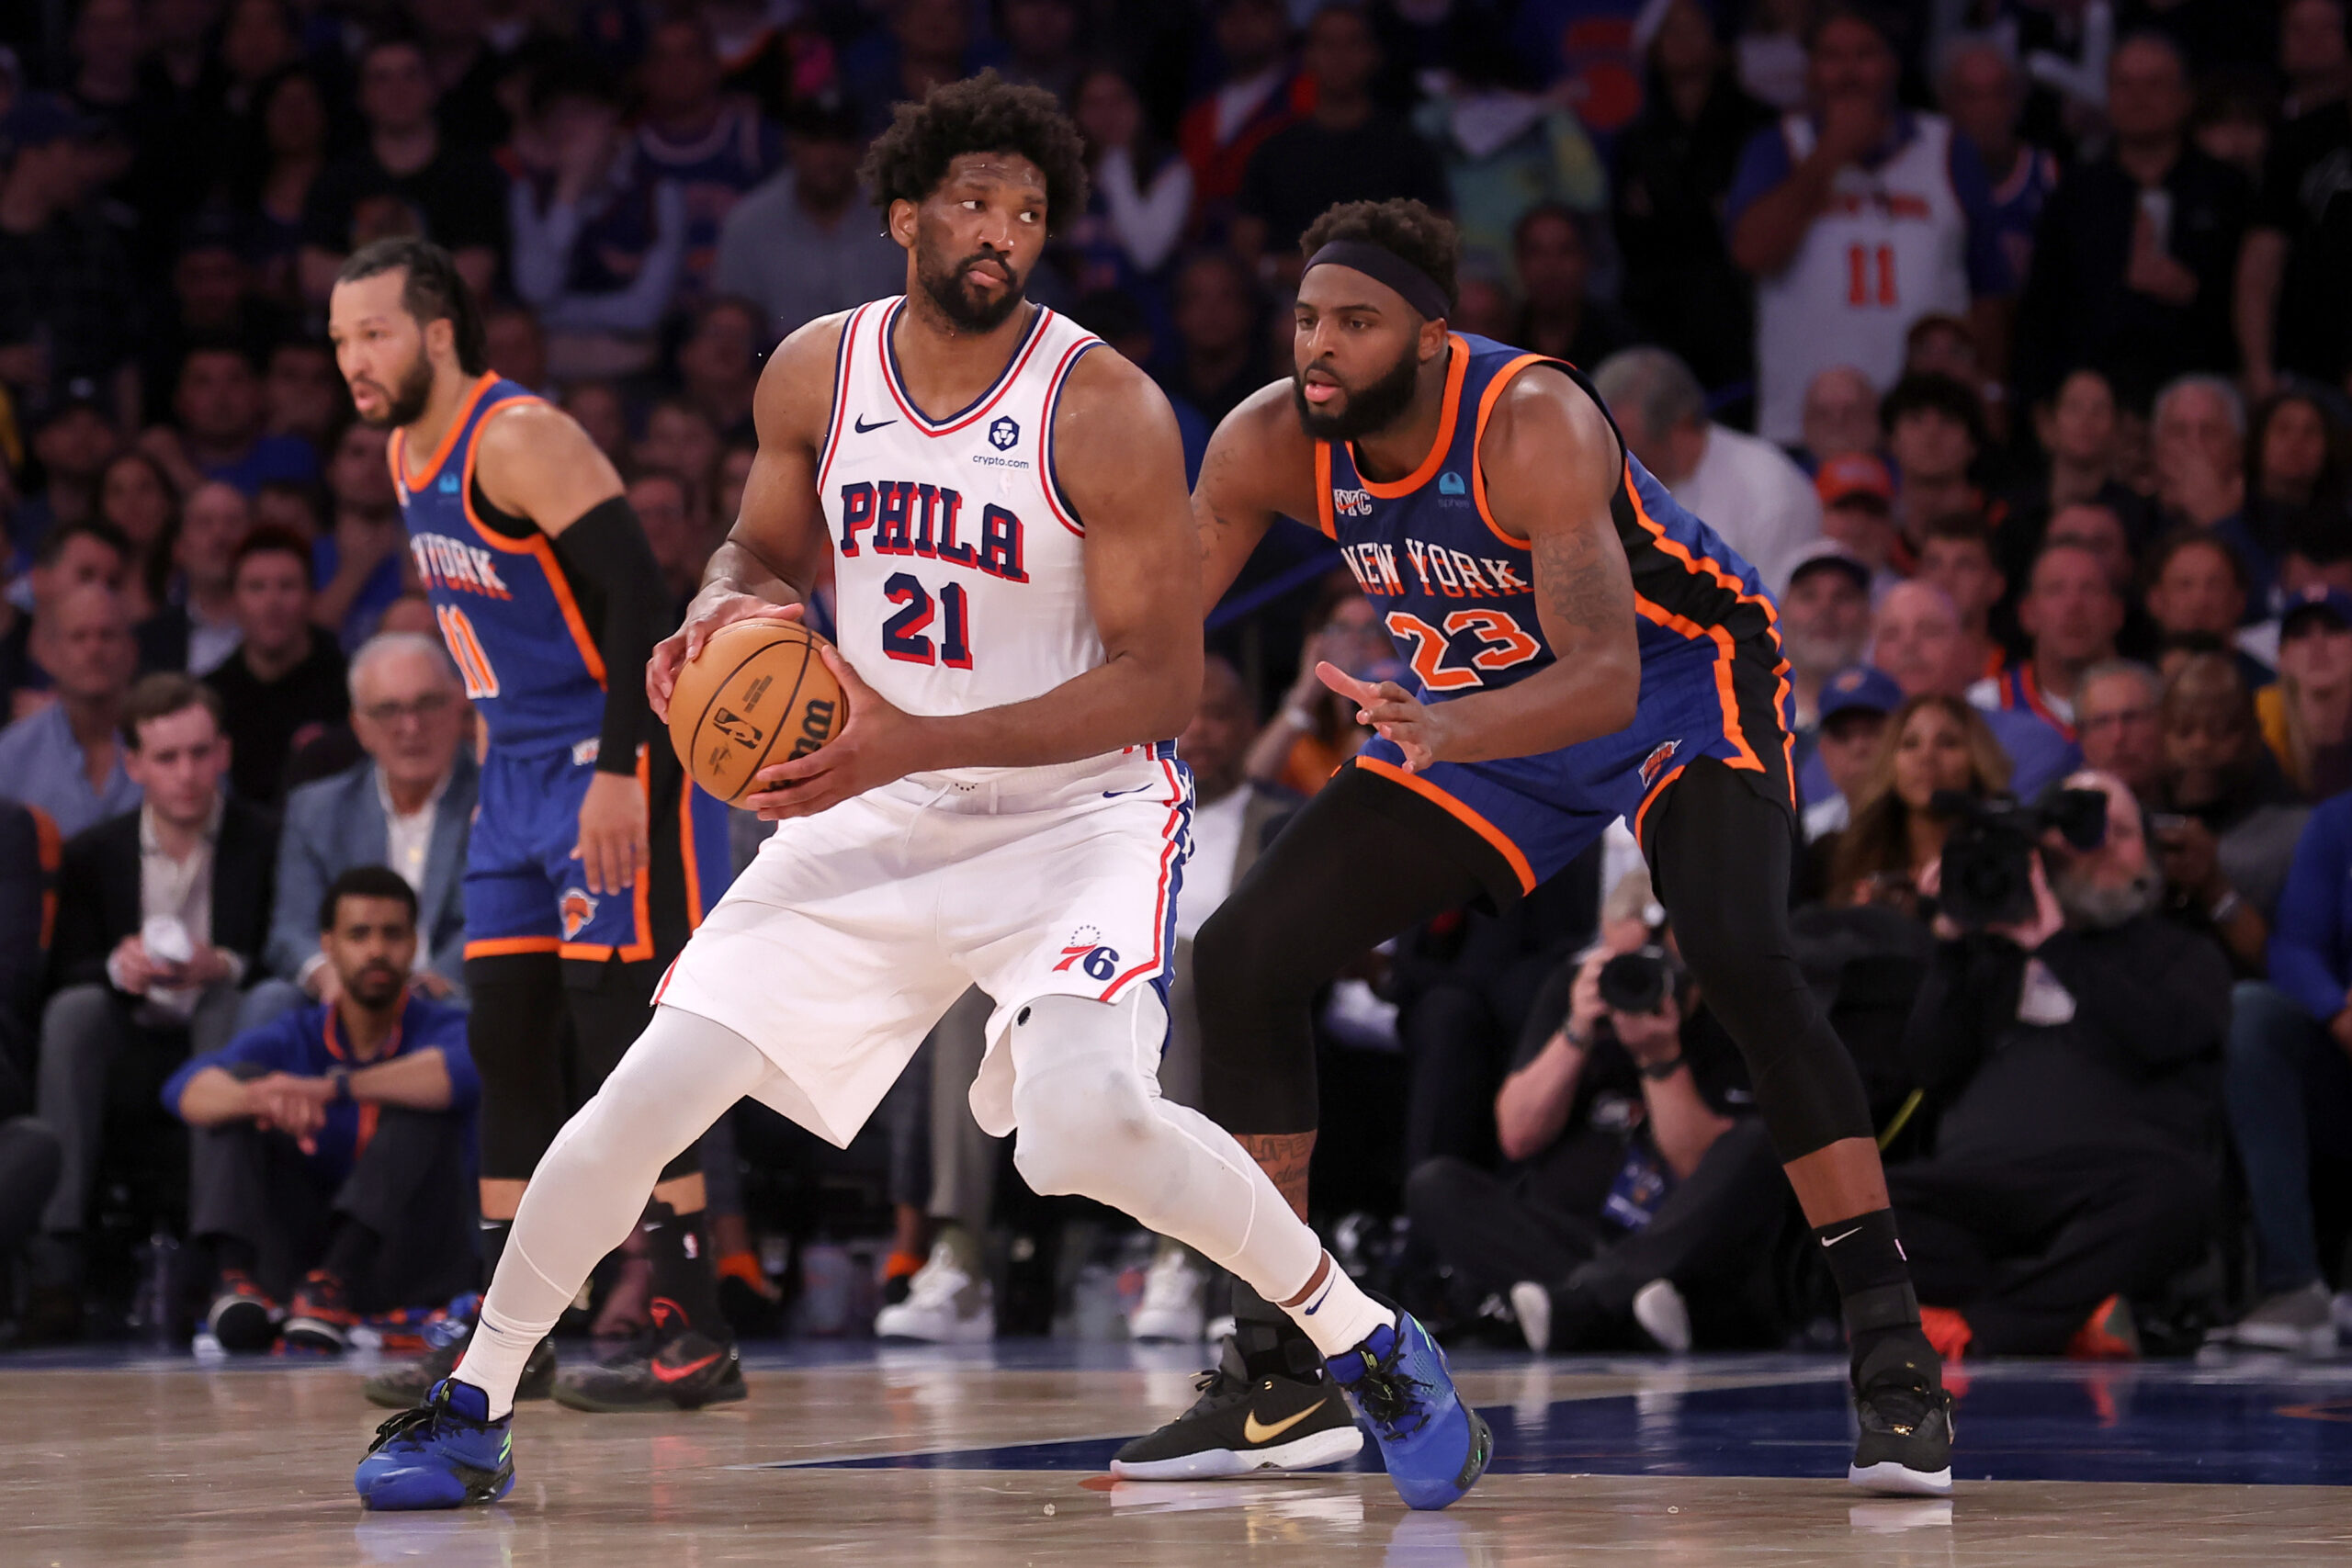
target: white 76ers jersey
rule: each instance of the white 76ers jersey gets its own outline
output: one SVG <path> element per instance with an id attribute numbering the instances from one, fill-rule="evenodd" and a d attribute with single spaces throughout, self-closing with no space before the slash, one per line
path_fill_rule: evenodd
<path id="1" fill-rule="evenodd" d="M 936 421 L 916 406 L 899 376 L 890 343 L 906 301 L 897 297 L 866 304 L 849 316 L 839 348 L 832 410 L 816 480 L 834 549 L 839 649 L 863 680 L 901 710 L 924 716 L 967 712 L 1031 699 L 1104 662 L 1104 653 L 1087 598 L 1083 564 L 1083 523 L 1055 484 L 1053 429 L 1059 400 L 1075 363 L 1102 341 L 1041 306 L 998 380 L 967 408 Z"/>

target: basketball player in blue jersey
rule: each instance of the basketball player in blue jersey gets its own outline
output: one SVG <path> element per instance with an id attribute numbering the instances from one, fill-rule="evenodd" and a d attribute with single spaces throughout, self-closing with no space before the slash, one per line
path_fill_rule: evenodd
<path id="1" fill-rule="evenodd" d="M 368 245 L 345 263 L 331 297 L 330 333 L 360 418 L 393 432 L 388 453 L 417 570 L 490 739 L 464 881 L 470 1045 L 483 1082 L 480 1122 L 481 1202 L 488 1267 L 494 1271 L 528 1179 L 571 1111 L 595 1091 L 646 1021 L 657 979 L 728 881 L 725 808 L 686 784 L 665 736 L 657 735 L 639 671 L 668 623 L 659 569 L 613 467 L 572 419 L 489 368 L 477 306 L 446 251 L 403 238 Z M 526 1393 L 590 1410 L 668 1409 L 742 1398 L 744 1388 L 700 1230 L 704 1183 L 689 1150 L 662 1171 L 644 1223 L 653 1269 L 654 1345 L 601 1366 L 555 1370 L 551 1348 L 537 1347 Z M 461 1337 L 414 1364 L 370 1381 L 369 1398 L 400 1409 L 413 1404 L 459 1359 Z"/>
<path id="2" fill-rule="evenodd" d="M 1442 1352 L 1412 1318 L 1361 1292 L 1229 1134 L 1158 1092 L 1175 898 L 1189 835 L 1191 781 L 1165 739 L 1196 706 L 1202 658 L 1196 588 L 1200 563 L 1177 426 L 1165 397 L 1139 369 L 1023 293 L 1054 222 L 1085 209 L 1083 145 L 1048 92 L 1001 83 L 991 71 L 905 104 L 868 155 L 865 177 L 908 258 L 906 295 L 809 323 L 786 341 L 763 376 L 755 408 L 761 445 L 735 525 L 685 617 L 646 671 L 656 706 L 666 706 L 680 666 L 719 626 L 799 614 L 829 557 L 836 577 L 841 642 L 824 653 L 849 702 L 841 734 L 809 755 L 766 767 L 747 804 L 780 825 L 677 961 L 650 1024 L 605 1089 L 564 1129 L 530 1189 L 466 1357 L 420 1407 L 386 1424 L 355 1479 L 371 1508 L 447 1508 L 495 1500 L 513 1485 L 512 1399 L 528 1351 L 630 1219 L 651 1173 L 745 1094 L 845 1146 L 937 1019 L 975 983 L 999 1004 L 969 1102 L 984 1130 L 1015 1135 L 1014 1162 L 1039 1192 L 1091 1196 L 1186 1243 L 1285 1303 L 1381 1441 L 1389 1476 L 1412 1507 L 1445 1507 L 1478 1480 L 1492 1452 L 1491 1433 L 1456 1395 Z"/>
<path id="3" fill-rule="evenodd" d="M 1377 737 L 1310 802 L 1197 935 L 1195 976 L 1204 1039 L 1204 1108 L 1250 1149 L 1303 1214 L 1317 1104 L 1307 1005 L 1346 963 L 1413 923 L 1486 896 L 1505 903 L 1559 872 L 1621 816 L 1637 833 L 1691 976 L 1749 1062 L 1757 1101 L 1842 1293 L 1861 1435 L 1849 1478 L 1871 1489 L 1933 1495 L 1950 1488 L 1950 1408 L 1896 1236 L 1861 1083 L 1797 970 L 1786 912 L 1796 825 L 1789 756 L 1789 690 L 1770 601 L 1754 571 L 1635 462 L 1586 378 L 1566 364 L 1447 330 L 1457 249 L 1453 227 L 1415 202 L 1338 206 L 1309 229 L 1295 320 L 1294 378 L 1256 393 L 1220 424 L 1194 492 L 1212 604 L 1278 514 L 1313 521 L 1335 540 L 1412 671 L 1413 682 L 1370 684 L 1322 665 L 1324 682 L 1356 701 Z M 1283 1315 L 1237 1291 L 1237 1351 L 1188 1415 L 1123 1450 L 1113 1471 L 1129 1476 L 1232 1472 L 1263 1465 L 1263 1433 L 1308 1431 L 1332 1421 L 1325 1389 Z"/>

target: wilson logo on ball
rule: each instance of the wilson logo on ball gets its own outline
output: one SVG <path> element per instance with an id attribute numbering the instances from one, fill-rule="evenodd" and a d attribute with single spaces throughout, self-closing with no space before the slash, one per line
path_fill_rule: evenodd
<path id="1" fill-rule="evenodd" d="M 796 758 L 806 755 L 820 747 L 830 737 L 833 729 L 837 706 L 834 703 L 813 699 L 805 704 L 800 735 L 797 738 L 790 755 Z"/>

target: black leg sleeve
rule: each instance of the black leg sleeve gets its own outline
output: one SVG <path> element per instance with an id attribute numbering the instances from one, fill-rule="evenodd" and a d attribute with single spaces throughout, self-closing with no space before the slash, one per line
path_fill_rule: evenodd
<path id="1" fill-rule="evenodd" d="M 1198 934 L 1194 949 L 1194 979 L 1202 1037 L 1202 1110 L 1227 1129 L 1244 1134 L 1298 1134 L 1316 1129 L 1317 1100 L 1310 1009 L 1315 994 L 1352 961 L 1415 922 L 1477 898 L 1489 887 L 1517 886 L 1498 852 L 1437 805 L 1391 781 L 1350 766 L 1342 769 L 1283 830 Z"/>
<path id="2" fill-rule="evenodd" d="M 470 1002 L 468 1030 L 469 1048 L 482 1086 L 479 1111 L 480 1174 L 483 1179 L 526 1180 L 565 1120 L 568 1109 L 564 1068 L 564 1037 L 567 1021 L 560 960 L 549 953 L 504 954 L 467 959 L 465 966 Z"/>
<path id="3" fill-rule="evenodd" d="M 1767 798 L 1719 761 L 1704 758 L 1693 762 L 1651 807 L 1645 825 L 1656 893 L 1669 914 L 1679 951 L 1707 1005 L 1740 1048 L 1748 1066 L 1756 1099 L 1781 1161 L 1786 1164 L 1840 1140 L 1874 1136 L 1865 1089 L 1852 1057 L 1832 1029 L 1798 966 L 1788 915 L 1789 879 L 1795 841 L 1794 818 L 1785 807 Z"/>

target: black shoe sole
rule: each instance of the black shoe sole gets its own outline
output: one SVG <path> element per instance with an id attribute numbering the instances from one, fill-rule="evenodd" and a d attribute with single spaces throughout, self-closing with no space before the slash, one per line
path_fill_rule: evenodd
<path id="1" fill-rule="evenodd" d="M 576 1386 L 560 1382 L 553 1384 L 552 1398 L 560 1405 L 588 1414 L 653 1414 L 685 1411 L 745 1401 L 749 1391 L 738 1370 L 706 1393 L 681 1386 L 605 1399 Z"/>

